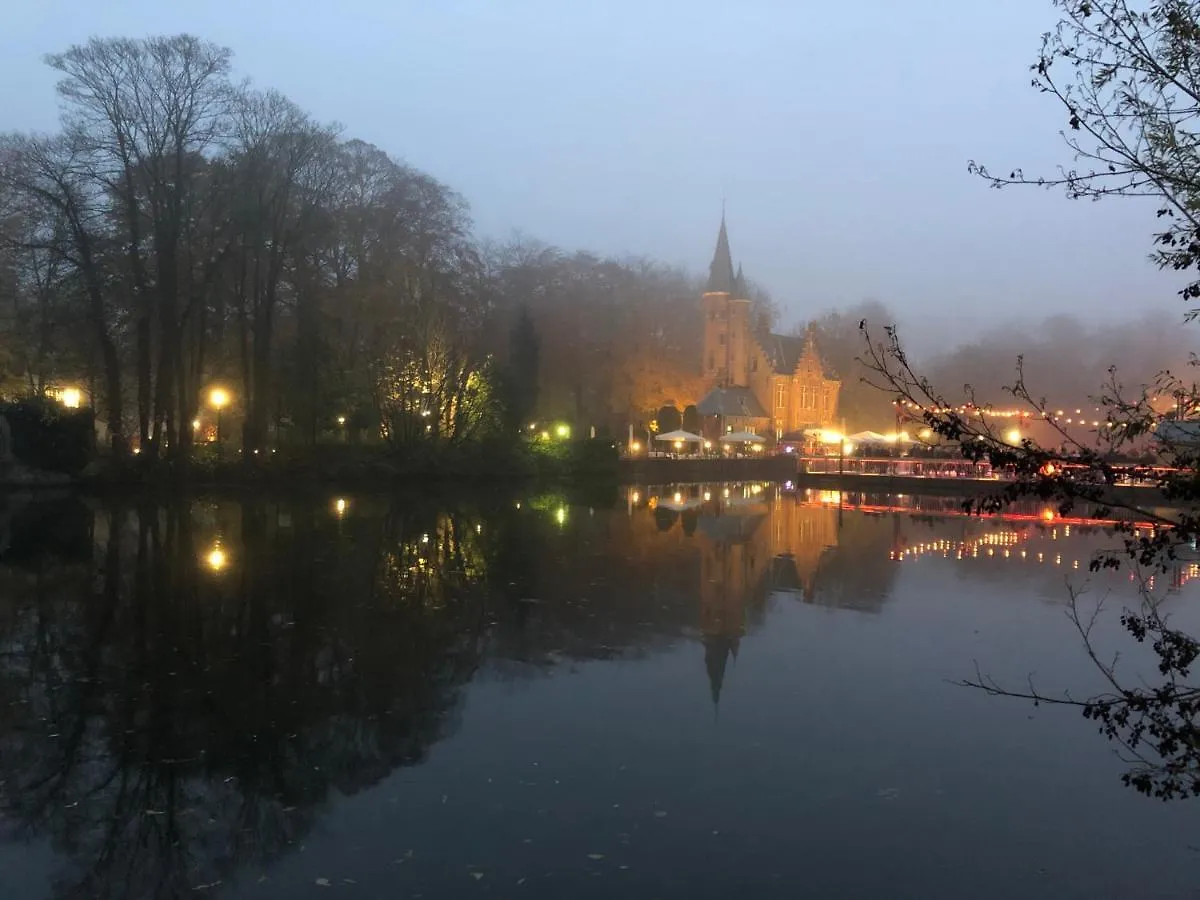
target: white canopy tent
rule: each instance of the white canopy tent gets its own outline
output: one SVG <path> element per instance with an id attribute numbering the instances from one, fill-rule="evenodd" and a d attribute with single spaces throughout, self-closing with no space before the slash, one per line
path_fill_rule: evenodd
<path id="1" fill-rule="evenodd" d="M 742 431 L 724 434 L 720 439 L 722 443 L 765 443 L 765 438 L 752 432 Z"/>
<path id="2" fill-rule="evenodd" d="M 702 443 L 704 439 L 699 435 L 683 430 L 676 430 L 654 436 L 656 441 L 670 442 L 695 443 Z"/>
<path id="3" fill-rule="evenodd" d="M 880 433 L 869 430 L 866 430 L 855 434 L 847 436 L 846 440 L 853 443 L 860 444 L 881 444 L 892 443 L 886 436 Z"/>

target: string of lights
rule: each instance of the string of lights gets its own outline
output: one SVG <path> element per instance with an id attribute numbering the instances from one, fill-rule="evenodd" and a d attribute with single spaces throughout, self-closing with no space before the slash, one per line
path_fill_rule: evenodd
<path id="1" fill-rule="evenodd" d="M 1100 407 L 1081 404 L 1072 408 L 1068 406 L 1051 411 L 1014 408 L 994 408 L 986 405 L 966 404 L 955 406 L 927 406 L 908 400 L 897 400 L 897 405 L 915 416 L 956 414 L 984 419 L 1017 419 L 1035 421 L 1039 419 L 1060 424 L 1112 428 L 1115 424 L 1096 416 L 1104 412 Z M 1151 407 L 1168 402 L 1174 408 L 1175 402 L 1159 396 L 1150 398 Z"/>

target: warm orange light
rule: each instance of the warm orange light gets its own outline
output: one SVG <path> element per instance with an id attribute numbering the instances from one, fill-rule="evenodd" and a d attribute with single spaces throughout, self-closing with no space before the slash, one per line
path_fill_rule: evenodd
<path id="1" fill-rule="evenodd" d="M 64 407 L 73 409 L 80 408 L 82 401 L 82 393 L 80 389 L 71 387 L 64 389 L 61 394 L 61 401 Z"/>
<path id="2" fill-rule="evenodd" d="M 226 406 L 230 401 L 230 395 L 225 389 L 217 387 L 211 390 L 209 396 L 209 402 L 212 407 L 219 410 Z"/>
<path id="3" fill-rule="evenodd" d="M 1042 519 L 1047 522 L 1053 521 L 1055 517 L 1054 511 L 1050 509 L 1045 509 L 1041 514 Z"/>
<path id="4" fill-rule="evenodd" d="M 219 572 L 226 568 L 228 560 L 226 554 L 220 546 L 214 546 L 205 557 L 206 563 L 211 570 L 215 572 Z"/>

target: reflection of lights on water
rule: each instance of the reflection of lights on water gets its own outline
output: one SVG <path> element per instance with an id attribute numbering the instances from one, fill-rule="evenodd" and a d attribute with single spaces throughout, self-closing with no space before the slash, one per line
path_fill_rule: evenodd
<path id="1" fill-rule="evenodd" d="M 729 488 L 725 488 L 723 491 L 723 497 L 725 498 L 729 498 L 730 494 L 730 492 Z"/>
<path id="2" fill-rule="evenodd" d="M 348 508 L 348 501 L 344 498 L 339 497 L 334 500 L 334 510 L 336 515 L 340 517 L 345 515 Z"/>
<path id="3" fill-rule="evenodd" d="M 219 572 L 226 568 L 228 560 L 225 551 L 219 546 L 214 546 L 205 557 L 206 564 L 213 572 Z"/>
<path id="4" fill-rule="evenodd" d="M 677 492 L 673 496 L 674 503 L 678 503 L 682 502 L 682 493 Z"/>
<path id="5" fill-rule="evenodd" d="M 703 499 L 706 503 L 711 500 L 711 494 L 708 490 L 703 493 Z"/>
<path id="6" fill-rule="evenodd" d="M 480 524 L 476 524 L 475 528 L 476 534 L 481 534 L 482 530 L 482 525 Z"/>
<path id="7" fill-rule="evenodd" d="M 565 524 L 567 513 L 566 507 L 560 506 L 555 513 L 555 520 L 560 526 Z"/>
<path id="8" fill-rule="evenodd" d="M 637 491 L 633 491 L 631 497 L 631 501 L 635 504 L 640 503 L 640 493 Z"/>

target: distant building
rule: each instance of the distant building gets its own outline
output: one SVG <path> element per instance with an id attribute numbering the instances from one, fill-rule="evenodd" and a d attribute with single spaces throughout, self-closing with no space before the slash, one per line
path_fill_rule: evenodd
<path id="1" fill-rule="evenodd" d="M 751 319 L 752 302 L 740 266 L 734 271 L 725 222 L 723 216 L 703 300 L 704 332 L 702 372 L 709 391 L 697 406 L 701 415 L 721 417 L 727 430 L 749 430 L 778 438 L 798 434 L 809 428 L 829 428 L 835 423 L 840 382 L 827 374 L 816 347 L 815 333 L 811 326 L 804 337 L 781 335 L 757 329 Z"/>

